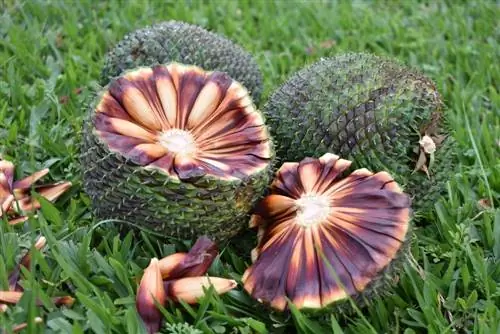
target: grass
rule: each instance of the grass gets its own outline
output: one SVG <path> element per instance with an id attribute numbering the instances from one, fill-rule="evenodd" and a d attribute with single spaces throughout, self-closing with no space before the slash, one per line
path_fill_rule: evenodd
<path id="1" fill-rule="evenodd" d="M 26 271 L 22 283 L 27 292 L 19 303 L 0 315 L 0 328 L 9 333 L 13 326 L 28 321 L 28 333 L 139 333 L 143 331 L 135 310 L 136 280 L 152 256 L 161 257 L 190 245 L 145 234 L 120 236 L 115 223 L 95 221 L 90 215 L 88 200 L 82 190 L 78 163 L 80 127 L 83 115 L 82 104 L 99 74 L 106 51 L 129 31 L 160 20 L 177 19 L 197 24 L 225 35 L 242 45 L 254 55 L 262 69 L 265 80 L 264 98 L 293 72 L 322 57 L 347 51 L 362 51 L 391 56 L 420 69 L 435 81 L 444 98 L 454 137 L 458 142 L 459 172 L 449 174 L 448 195 L 436 202 L 427 224 L 416 229 L 411 254 L 389 296 L 374 298 L 369 305 L 352 314 L 333 313 L 315 316 L 293 310 L 290 314 L 274 313 L 262 308 L 239 288 L 223 296 L 208 295 L 196 306 L 168 304 L 164 311 L 168 324 L 163 329 L 165 333 L 458 333 L 500 333 L 500 142 L 499 47 L 498 4 L 488 0 L 469 2 L 438 1 L 427 4 L 414 2 L 336 2 L 322 1 L 289 3 L 284 1 L 154 1 L 6 1 L 0 4 L 0 155 L 16 163 L 19 177 L 47 166 L 52 170 L 45 180 L 71 180 L 75 185 L 54 205 L 45 202 L 39 215 L 20 227 L 11 227 L 0 221 L 0 289 L 7 289 L 7 276 L 23 251 L 42 233 L 49 241 L 44 256 L 36 252 L 33 261 L 34 275 Z M 248 263 L 226 248 L 210 269 L 210 274 L 239 279 Z M 71 308 L 55 307 L 48 296 L 71 294 L 77 300 Z M 43 307 L 35 307 L 36 297 L 44 301 Z M 37 316 L 43 318 L 43 324 L 34 324 Z"/>

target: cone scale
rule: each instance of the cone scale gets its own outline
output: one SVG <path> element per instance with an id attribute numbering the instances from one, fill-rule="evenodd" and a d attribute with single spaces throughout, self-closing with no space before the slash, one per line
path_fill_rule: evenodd
<path id="1" fill-rule="evenodd" d="M 251 227 L 258 227 L 258 244 L 252 253 L 253 265 L 247 269 L 242 279 L 245 290 L 258 300 L 278 310 L 286 310 L 288 300 L 300 309 L 321 309 L 335 302 L 363 292 L 393 260 L 405 241 L 408 230 L 410 217 L 410 200 L 388 173 L 380 172 L 375 174 L 365 169 L 358 169 L 346 177 L 340 176 L 352 163 L 329 153 L 318 159 L 307 158 L 298 163 L 285 163 L 278 171 L 269 194 L 257 206 L 251 221 Z"/>
<path id="2" fill-rule="evenodd" d="M 7 216 L 7 220 L 10 225 L 16 225 L 24 222 L 29 219 L 28 213 L 35 212 L 39 209 L 41 205 L 36 199 L 31 196 L 31 191 L 34 190 L 41 196 L 50 201 L 54 201 L 70 188 L 72 183 L 67 181 L 50 184 L 46 184 L 40 185 L 36 183 L 49 173 L 49 169 L 43 169 L 32 174 L 20 180 L 14 180 L 14 174 L 15 166 L 11 161 L 0 159 L 0 220 L 3 216 Z"/>
<path id="3" fill-rule="evenodd" d="M 218 241 L 225 240 L 242 230 L 251 207 L 259 198 L 268 182 L 273 155 L 271 141 L 262 115 L 255 107 L 246 88 L 222 72 L 208 72 L 198 67 L 173 63 L 168 65 L 140 68 L 127 72 L 109 84 L 95 101 L 91 110 L 91 121 L 86 124 L 82 159 L 85 188 L 91 198 L 97 217 L 105 219 L 124 219 L 173 237 L 192 238 L 205 234 Z"/>

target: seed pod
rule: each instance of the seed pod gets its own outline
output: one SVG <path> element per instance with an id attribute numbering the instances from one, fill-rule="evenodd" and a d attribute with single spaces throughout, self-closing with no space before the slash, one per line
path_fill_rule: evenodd
<path id="1" fill-rule="evenodd" d="M 163 279 L 174 279 L 184 277 L 200 276 L 205 274 L 218 253 L 217 245 L 205 236 L 200 236 L 188 253 L 175 253 L 164 258 L 159 261 L 160 270 Z"/>
<path id="2" fill-rule="evenodd" d="M 29 250 L 22 258 L 18 264 L 9 276 L 9 290 L 22 291 L 23 289 L 18 283 L 19 278 L 21 269 L 21 265 L 22 266 L 29 270 L 31 265 L 31 260 L 32 254 Z M 36 241 L 34 246 L 37 250 L 41 250 L 46 244 L 46 237 L 41 236 Z"/>
<path id="3" fill-rule="evenodd" d="M 8 304 L 14 304 L 18 303 L 21 299 L 24 293 L 25 292 L 19 291 L 0 291 L 0 302 Z M 57 306 L 64 305 L 68 306 L 72 306 L 74 302 L 74 298 L 70 296 L 62 296 L 60 297 L 53 297 L 52 299 L 53 303 Z M 40 306 L 43 304 L 39 301 L 37 301 L 37 305 Z"/>
<path id="4" fill-rule="evenodd" d="M 12 330 L 13 333 L 17 333 L 20 332 L 28 327 L 28 324 L 26 323 L 21 323 L 23 324 L 16 325 Z M 43 319 L 39 317 L 35 317 L 33 320 L 33 321 L 35 324 L 39 324 L 43 323 Z"/>

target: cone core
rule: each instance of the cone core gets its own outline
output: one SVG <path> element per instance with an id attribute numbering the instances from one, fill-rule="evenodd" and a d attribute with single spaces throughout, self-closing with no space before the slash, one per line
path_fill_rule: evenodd
<path id="1" fill-rule="evenodd" d="M 196 144 L 194 139 L 192 135 L 187 131 L 179 129 L 172 129 L 164 132 L 160 133 L 158 140 L 159 144 L 163 146 L 166 150 L 171 152 L 181 154 L 185 154 L 189 155 L 195 153 L 196 149 Z"/>
<path id="2" fill-rule="evenodd" d="M 329 215 L 331 210 L 329 201 L 328 197 L 323 196 L 316 194 L 306 194 L 301 197 L 294 202 L 297 207 L 297 211 L 296 222 L 301 226 L 305 227 L 309 227 L 320 223 L 324 221 Z"/>

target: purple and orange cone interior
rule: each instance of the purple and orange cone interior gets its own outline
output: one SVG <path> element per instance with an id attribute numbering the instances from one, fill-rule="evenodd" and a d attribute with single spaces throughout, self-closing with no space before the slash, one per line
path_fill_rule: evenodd
<path id="1" fill-rule="evenodd" d="M 317 159 L 307 158 L 298 163 L 284 163 L 278 171 L 269 193 L 257 206 L 250 222 L 251 227 L 258 227 L 258 245 L 252 252 L 253 263 L 245 272 L 242 279 L 245 290 L 257 300 L 281 311 L 287 309 L 287 301 L 292 302 L 297 308 L 320 309 L 332 303 L 360 293 L 395 259 L 405 240 L 409 226 L 410 216 L 410 199 L 387 172 L 373 173 L 365 169 L 359 169 L 345 177 L 341 175 L 352 163 L 328 153 Z"/>
<path id="2" fill-rule="evenodd" d="M 123 156 L 138 165 L 159 170 L 173 178 L 186 179 L 208 175 L 216 178 L 229 180 L 247 177 L 264 169 L 268 166 L 272 151 L 268 133 L 261 115 L 256 109 L 245 88 L 223 72 L 206 72 L 197 67 L 173 63 L 168 65 L 160 65 L 150 68 L 139 68 L 125 73 L 108 87 L 96 108 L 94 123 L 97 136 L 111 151 Z"/>

